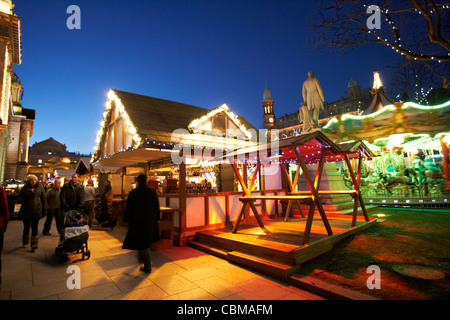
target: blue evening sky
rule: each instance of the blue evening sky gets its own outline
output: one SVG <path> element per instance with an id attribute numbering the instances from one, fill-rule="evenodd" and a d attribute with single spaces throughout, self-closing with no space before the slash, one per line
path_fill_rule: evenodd
<path id="1" fill-rule="evenodd" d="M 308 38 L 311 29 L 307 20 L 315 8 L 314 1 L 230 0 L 164 0 L 15 0 L 15 12 L 22 20 L 23 64 L 14 68 L 24 87 L 23 107 L 36 109 L 36 119 L 30 144 L 52 137 L 67 146 L 69 151 L 92 153 L 105 105 L 107 91 L 112 88 L 212 109 L 226 103 L 233 112 L 244 117 L 257 128 L 262 128 L 262 97 L 267 82 L 272 94 L 275 115 L 279 117 L 296 111 L 302 101 L 301 86 L 309 70 L 314 70 L 321 83 L 326 101 L 333 101 L 345 96 L 349 79 L 353 76 L 363 88 L 372 86 L 373 70 L 379 70 L 385 83 L 390 79 L 389 71 L 395 57 L 392 51 L 381 46 L 361 47 L 347 55 L 332 55 L 327 48 L 318 53 Z M 65 12 L 73 4 L 81 8 L 81 30 L 69 30 L 65 24 L 70 15 Z"/>

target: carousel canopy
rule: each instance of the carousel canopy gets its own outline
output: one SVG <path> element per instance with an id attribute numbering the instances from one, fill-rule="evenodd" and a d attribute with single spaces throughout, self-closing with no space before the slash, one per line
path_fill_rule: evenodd
<path id="1" fill-rule="evenodd" d="M 379 146 L 374 148 L 370 145 L 371 149 L 375 150 L 380 147 L 398 147 L 411 138 L 415 139 L 419 137 L 438 138 L 443 134 L 447 134 L 450 130 L 450 101 L 442 104 L 433 106 L 425 106 L 410 102 L 390 104 L 377 111 L 367 115 L 344 115 L 333 118 L 322 128 L 334 142 L 342 142 L 350 140 L 362 140 L 370 144 Z"/>

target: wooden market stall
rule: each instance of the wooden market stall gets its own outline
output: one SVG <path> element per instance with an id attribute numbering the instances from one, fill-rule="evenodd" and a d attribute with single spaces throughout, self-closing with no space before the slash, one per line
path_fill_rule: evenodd
<path id="1" fill-rule="evenodd" d="M 362 161 L 373 156 L 370 150 L 360 141 L 336 145 L 323 132 L 314 132 L 276 141 L 270 145 L 259 145 L 251 148 L 243 149 L 221 156 L 223 160 L 230 161 L 243 190 L 239 200 L 241 204 L 238 218 L 233 226 L 220 229 L 199 231 L 194 238 L 189 242 L 191 246 L 269 275 L 285 280 L 299 270 L 301 264 L 332 249 L 334 245 L 342 240 L 375 224 L 377 220 L 369 217 L 359 190 Z M 252 190 L 254 183 L 254 176 L 243 178 L 238 167 L 239 160 L 245 166 L 251 161 L 256 161 L 256 165 L 261 168 L 277 163 L 287 182 L 289 189 L 274 194 L 256 193 Z M 350 171 L 353 189 L 329 190 L 320 190 L 320 183 L 325 162 L 334 162 L 345 161 Z M 353 210 L 351 216 L 328 217 L 322 205 L 321 198 L 324 194 L 347 194 L 354 200 Z M 289 210 L 287 210 L 284 218 L 270 217 L 258 211 L 255 203 L 261 201 L 261 208 L 268 201 L 284 201 L 289 201 L 289 208 L 298 205 L 300 216 L 289 217 Z M 300 165 L 292 180 L 284 165 L 293 161 Z M 308 190 L 298 190 L 300 175 L 307 181 Z M 242 217 L 252 215 L 246 211 L 249 206 L 257 224 L 248 218 L 241 224 Z M 305 216 L 298 202 L 307 202 L 309 209 Z M 315 208 L 317 208 L 321 223 L 314 222 Z M 317 169 L 315 176 L 311 174 L 309 168 L 313 163 Z M 358 207 L 362 209 L 362 217 L 357 217 Z"/>
<path id="2" fill-rule="evenodd" d="M 263 221 L 254 204 L 258 200 L 266 201 L 271 200 L 281 201 L 286 200 L 289 204 L 284 221 L 288 221 L 292 206 L 297 205 L 302 217 L 304 217 L 299 201 L 308 203 L 310 209 L 307 215 L 307 221 L 303 235 L 303 244 L 308 243 L 315 209 L 317 207 L 322 221 L 329 236 L 333 234 L 321 201 L 321 196 L 325 194 L 349 194 L 353 199 L 354 203 L 352 215 L 352 227 L 356 227 L 358 204 L 361 208 L 365 221 L 369 222 L 369 218 L 359 189 L 362 163 L 363 158 L 372 158 L 373 154 L 361 141 L 335 145 L 323 132 L 318 131 L 311 133 L 280 140 L 270 145 L 260 145 L 240 150 L 224 155 L 223 159 L 231 162 L 235 173 L 243 190 L 243 196 L 239 198 L 242 203 L 239 215 L 232 231 L 236 233 L 247 206 L 250 207 L 260 227 L 265 230 Z M 281 168 L 290 190 L 284 195 L 251 195 L 257 170 L 250 179 L 250 185 L 242 177 L 234 160 L 243 159 L 245 163 L 252 159 L 256 159 L 258 170 L 261 165 L 261 148 L 263 151 L 266 163 L 270 160 L 280 163 Z M 324 164 L 330 161 L 345 161 L 352 181 L 353 189 L 331 190 L 319 190 Z M 299 167 L 292 182 L 283 162 L 297 160 Z M 296 190 L 299 177 L 301 168 L 309 190 Z M 318 163 L 317 171 L 314 177 L 310 175 L 307 164 Z M 356 172 L 354 172 L 351 160 L 357 160 Z M 273 154 L 278 155 L 273 158 Z"/>
<path id="3" fill-rule="evenodd" d="M 129 192 L 133 187 L 135 177 L 140 173 L 145 173 L 150 179 L 149 183 L 159 191 L 160 206 L 173 213 L 173 243 L 177 245 L 185 245 L 189 236 L 194 235 L 196 231 L 217 226 L 224 226 L 234 219 L 237 204 L 240 192 L 233 192 L 233 172 L 231 168 L 217 165 L 223 184 L 228 181 L 229 188 L 214 189 L 207 184 L 208 188 L 199 188 L 197 183 L 194 188 L 196 193 L 191 193 L 190 185 L 192 166 L 214 168 L 210 161 L 205 165 L 205 160 L 211 160 L 219 154 L 255 144 L 256 129 L 244 119 L 232 113 L 226 105 L 208 109 L 112 89 L 108 94 L 104 115 L 97 137 L 97 143 L 92 161 L 94 169 L 103 170 L 105 178 L 99 180 L 110 180 L 115 194 L 115 203 L 119 203 L 118 207 L 123 207 Z M 165 170 L 170 173 L 162 177 L 162 182 L 152 177 Z"/>

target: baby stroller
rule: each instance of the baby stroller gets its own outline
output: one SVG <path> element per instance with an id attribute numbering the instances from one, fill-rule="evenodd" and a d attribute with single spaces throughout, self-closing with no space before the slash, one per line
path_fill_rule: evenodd
<path id="1" fill-rule="evenodd" d="M 82 256 L 82 260 L 86 260 L 90 258 L 90 250 L 88 250 L 88 246 L 87 242 L 89 237 L 89 233 L 88 232 L 89 228 L 82 220 L 82 215 L 79 211 L 75 210 L 68 210 L 64 215 L 64 219 L 63 230 L 61 231 L 59 244 L 55 251 L 55 256 L 59 256 L 61 261 L 68 260 L 68 253 L 79 253 L 81 250 Z"/>

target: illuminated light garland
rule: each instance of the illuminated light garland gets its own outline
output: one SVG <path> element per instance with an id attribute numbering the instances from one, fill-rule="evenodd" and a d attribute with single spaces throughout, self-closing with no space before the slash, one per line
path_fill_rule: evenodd
<path id="1" fill-rule="evenodd" d="M 391 111 L 395 111 L 396 107 L 393 103 L 389 105 L 385 106 L 379 110 L 370 114 L 366 115 L 359 115 L 345 114 L 341 116 L 341 121 L 350 120 L 363 120 L 375 117 L 385 112 Z M 405 110 L 411 108 L 428 111 L 441 109 L 450 106 L 450 100 L 446 102 L 439 105 L 433 106 L 425 106 L 412 102 L 406 102 L 402 104 L 401 109 Z M 330 119 L 327 124 L 322 128 L 326 129 L 332 125 L 339 122 L 339 118 L 335 117 Z"/>
<path id="2" fill-rule="evenodd" d="M 199 118 L 192 120 L 188 126 L 188 130 L 192 130 L 196 133 L 200 133 L 201 129 L 197 128 L 202 122 L 221 112 L 225 112 L 228 116 L 241 131 L 250 139 L 252 138 L 252 133 L 249 131 L 247 129 L 239 120 L 237 115 L 230 111 L 229 107 L 225 104 L 222 105 L 213 109 L 205 115 Z"/>
<path id="3" fill-rule="evenodd" d="M 380 138 L 375 140 L 373 144 L 363 139 L 363 141 L 369 149 L 373 152 L 379 152 L 383 149 L 393 150 L 396 147 L 402 147 L 408 151 L 413 151 L 423 147 L 424 144 L 427 144 L 428 148 L 439 149 L 440 147 L 440 140 L 441 136 L 445 136 L 450 137 L 450 132 L 441 132 L 432 137 L 428 134 L 415 134 L 409 133 L 392 135 L 386 138 Z M 374 143 L 385 141 L 387 140 L 386 146 L 377 145 Z M 419 138 L 405 143 L 405 137 L 412 138 Z"/>
<path id="4" fill-rule="evenodd" d="M 94 161 L 100 148 L 101 139 L 105 135 L 107 127 L 107 119 L 111 111 L 113 101 L 121 116 L 123 120 L 125 125 L 125 129 L 131 136 L 134 142 L 133 148 L 136 148 L 140 146 L 142 142 L 142 139 L 137 130 L 126 111 L 124 106 L 122 102 L 113 89 L 111 89 L 107 95 L 108 99 L 105 105 L 106 108 L 103 114 L 103 118 L 100 124 L 101 127 L 97 133 L 96 142 L 93 155 L 91 161 Z"/>

